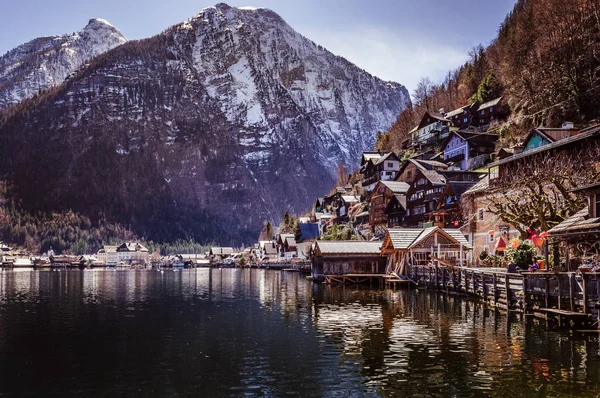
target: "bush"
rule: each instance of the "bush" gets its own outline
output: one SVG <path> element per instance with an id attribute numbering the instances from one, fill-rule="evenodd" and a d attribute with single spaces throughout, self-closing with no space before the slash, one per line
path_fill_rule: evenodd
<path id="1" fill-rule="evenodd" d="M 527 241 L 517 240 L 519 242 L 519 246 L 516 248 L 510 248 L 506 254 L 509 260 L 517 264 L 518 267 L 522 269 L 528 269 L 532 262 L 532 259 L 535 253 L 535 248 L 531 243 Z"/>

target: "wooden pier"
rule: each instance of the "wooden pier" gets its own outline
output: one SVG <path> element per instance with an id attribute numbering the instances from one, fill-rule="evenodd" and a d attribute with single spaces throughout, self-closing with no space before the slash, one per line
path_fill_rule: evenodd
<path id="1" fill-rule="evenodd" d="M 599 327 L 597 322 L 600 309 L 600 274 L 567 272 L 561 273 L 539 272 L 507 273 L 504 269 L 453 267 L 442 265 L 409 265 L 405 276 L 421 286 L 451 292 L 455 292 L 475 297 L 494 307 L 534 315 L 563 326 L 580 327 Z"/>

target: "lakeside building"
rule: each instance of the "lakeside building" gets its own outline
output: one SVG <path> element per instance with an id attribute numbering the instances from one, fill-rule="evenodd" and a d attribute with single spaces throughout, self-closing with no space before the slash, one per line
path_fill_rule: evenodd
<path id="1" fill-rule="evenodd" d="M 131 264 L 132 262 L 147 263 L 149 262 L 149 250 L 141 244 L 137 242 L 125 242 L 118 246 L 104 245 L 97 251 L 97 260 L 103 262 L 108 266 L 116 266 L 122 264 Z"/>
<path id="2" fill-rule="evenodd" d="M 424 228 L 426 229 L 410 228 L 390 228 L 387 233 L 381 245 L 381 255 L 386 257 L 386 274 L 404 275 L 408 264 L 423 265 L 432 264 L 435 258 L 449 265 L 463 265 L 470 261 L 471 246 L 459 229 L 444 229 L 437 227 Z"/>
<path id="3" fill-rule="evenodd" d="M 331 275 L 340 276 L 358 274 L 370 275 L 379 274 L 383 275 L 385 272 L 385 258 L 380 254 L 381 242 L 347 241 L 316 241 L 312 262 L 312 276 L 314 280 L 323 281 L 325 277 Z"/>

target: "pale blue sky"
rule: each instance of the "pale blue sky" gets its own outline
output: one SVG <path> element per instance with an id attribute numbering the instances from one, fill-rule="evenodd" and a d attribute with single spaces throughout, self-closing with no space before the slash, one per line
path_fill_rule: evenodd
<path id="1" fill-rule="evenodd" d="M 515 0 L 308 0 L 301 1 L 283 0 L 232 0 L 227 3 L 233 6 L 258 6 L 270 8 L 279 14 L 295 29 L 310 39 L 383 79 L 396 81 L 405 85 L 411 92 L 420 78 L 428 76 L 438 83 L 449 70 L 456 68 L 466 60 L 468 50 L 480 43 L 487 44 L 495 37 L 498 27 L 514 4 Z M 126 0 L 0 0 L 0 54 L 36 37 L 74 32 L 85 26 L 91 17 L 104 18 L 120 29 L 128 39 L 139 39 L 149 37 L 196 14 L 205 7 L 214 5 L 216 1 L 196 0 L 170 0 L 160 1 Z"/>

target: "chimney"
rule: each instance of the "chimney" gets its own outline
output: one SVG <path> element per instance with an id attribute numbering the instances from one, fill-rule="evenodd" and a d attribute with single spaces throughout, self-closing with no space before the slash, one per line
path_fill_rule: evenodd
<path id="1" fill-rule="evenodd" d="M 439 113 L 444 117 L 446 116 L 444 108 L 440 108 L 442 109 L 439 109 Z"/>
<path id="2" fill-rule="evenodd" d="M 573 122 L 565 121 L 562 125 L 562 129 L 574 129 L 574 124 Z"/>

